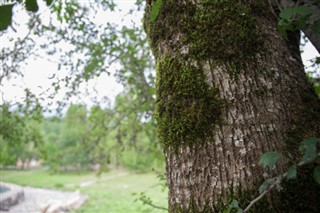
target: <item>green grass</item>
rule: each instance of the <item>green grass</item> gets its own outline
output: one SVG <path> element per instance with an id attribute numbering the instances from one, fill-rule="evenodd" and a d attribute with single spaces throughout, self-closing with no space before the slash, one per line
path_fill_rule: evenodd
<path id="1" fill-rule="evenodd" d="M 94 174 L 86 173 L 78 174 L 74 173 L 66 174 L 51 174 L 47 171 L 33 170 L 28 171 L 14 170 L 0 170 L 0 181 L 9 182 L 24 186 L 29 186 L 45 188 L 53 189 L 62 188 L 69 184 L 79 184 L 82 182 L 96 178 L 98 178 Z"/>
<path id="2" fill-rule="evenodd" d="M 20 185 L 26 185 L 36 187 L 48 188 L 72 191 L 79 189 L 81 193 L 87 194 L 89 196 L 89 200 L 79 209 L 73 212 L 77 213 L 145 213 L 165 212 L 151 207 L 147 205 L 143 205 L 141 201 L 136 201 L 134 200 L 140 196 L 132 194 L 135 193 L 145 192 L 146 196 L 150 197 L 153 203 L 158 206 L 167 207 L 167 192 L 162 191 L 156 174 L 151 173 L 139 174 L 131 173 L 127 171 L 112 171 L 105 173 L 98 177 L 93 173 L 70 174 L 51 174 L 46 171 L 14 171 L 0 170 L 0 179 L 1 181 L 14 183 Z M 79 187 L 80 184 L 87 181 L 95 181 L 95 184 L 85 187 Z"/>

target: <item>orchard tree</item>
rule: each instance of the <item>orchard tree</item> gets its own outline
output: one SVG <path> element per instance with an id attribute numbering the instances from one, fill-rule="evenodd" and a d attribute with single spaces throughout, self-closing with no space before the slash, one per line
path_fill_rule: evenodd
<path id="1" fill-rule="evenodd" d="M 284 7 L 275 8 L 271 1 L 251 0 L 236 1 L 224 0 L 173 1 L 169 0 L 147 0 L 144 21 L 144 26 L 154 55 L 156 59 L 157 74 L 156 93 L 157 97 L 156 104 L 158 132 L 165 153 L 167 169 L 167 178 L 169 189 L 169 212 L 221 212 L 233 198 L 246 206 L 257 194 L 258 188 L 265 178 L 276 173 L 281 173 L 289 164 L 288 160 L 281 160 L 272 172 L 257 165 L 262 154 L 269 151 L 281 152 L 294 162 L 299 158 L 298 143 L 307 137 L 320 137 L 320 101 L 305 75 L 299 49 L 300 32 L 296 29 L 302 26 L 299 21 L 305 14 L 300 7 L 284 11 Z M 281 191 L 272 194 L 253 208 L 253 212 L 320 212 L 320 187 L 312 180 L 312 171 L 306 166 L 298 171 L 298 180 L 285 182 Z M 318 30 L 315 19 L 312 25 L 302 27 Z M 278 14 L 281 10 L 282 25 L 278 25 Z M 306 23 L 314 13 L 310 13 L 302 23 Z M 311 1 L 317 6 L 320 1 Z"/>

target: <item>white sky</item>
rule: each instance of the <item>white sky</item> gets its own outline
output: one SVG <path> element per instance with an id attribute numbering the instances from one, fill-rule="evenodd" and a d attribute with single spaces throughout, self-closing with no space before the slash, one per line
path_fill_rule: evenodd
<path id="1" fill-rule="evenodd" d="M 48 78 L 57 72 L 58 68 L 56 64 L 47 60 L 44 58 L 39 58 L 37 59 L 29 60 L 28 65 L 22 68 L 24 73 L 27 74 L 22 78 L 11 79 L 8 81 L 4 81 L 1 87 L 0 91 L 2 95 L 0 102 L 1 105 L 4 101 L 9 101 L 18 102 L 23 100 L 24 96 L 24 89 L 29 88 L 34 94 L 39 95 L 44 92 L 45 88 L 50 88 L 52 82 Z M 86 103 L 89 107 L 95 104 L 91 99 L 91 97 L 97 97 L 97 102 L 102 103 L 105 98 L 109 98 L 111 101 L 123 89 L 122 85 L 118 84 L 113 76 L 105 74 L 87 83 L 82 85 L 80 89 L 82 93 L 79 97 L 74 97 L 68 101 L 75 103 Z M 116 23 L 121 26 L 125 26 L 132 25 L 132 19 L 137 25 L 141 25 L 141 21 L 143 12 L 136 12 L 130 15 L 125 16 L 135 3 L 135 0 L 119 0 L 115 1 L 121 11 L 113 12 L 113 13 L 100 10 L 96 15 L 96 19 L 97 23 L 105 23 L 106 20 L 113 23 Z M 309 42 L 305 47 L 302 55 L 304 62 L 308 67 L 310 63 L 309 60 L 315 58 L 315 56 L 319 55 L 313 46 Z M 17 32 L 10 32 L 9 36 L 20 36 L 28 29 L 21 27 L 16 28 Z M 46 7 L 40 4 L 40 10 L 36 13 L 40 13 L 40 17 L 46 16 Z M 54 100 L 56 101 L 60 100 L 64 97 L 63 88 L 56 96 Z M 5 39 L 0 37 L 0 42 L 1 46 L 12 45 Z M 20 22 L 28 17 L 19 13 L 18 22 Z M 44 106 L 50 100 L 44 100 L 43 102 Z M 45 1 L 38 1 L 39 4 Z M 115 68 L 117 64 L 112 67 Z M 51 108 L 54 109 L 55 105 Z M 60 70 L 59 73 L 63 73 Z"/>
<path id="2" fill-rule="evenodd" d="M 46 89 L 51 87 L 52 80 L 47 79 L 55 74 L 61 79 L 68 73 L 61 68 L 62 70 L 57 72 L 58 68 L 57 63 L 51 62 L 59 59 L 57 58 L 51 57 L 49 62 L 44 54 L 44 58 L 40 58 L 27 60 L 28 64 L 22 67 L 22 72 L 26 74 L 22 79 L 20 76 L 7 80 L 3 80 L 0 90 L 2 98 L 0 100 L 0 105 L 5 101 L 22 102 L 25 96 L 24 89 L 29 88 L 32 93 L 39 97 Z M 96 103 L 103 103 L 106 98 L 112 101 L 118 93 L 123 90 L 123 86 L 117 82 L 114 76 L 105 74 L 101 74 L 99 77 L 82 84 L 80 88 L 80 94 L 71 98 L 68 102 L 77 103 L 83 103 L 87 104 L 89 108 Z M 117 8 L 115 12 L 99 10 L 95 15 L 95 23 L 100 24 L 105 24 L 105 22 L 114 23 L 120 26 L 130 26 L 134 23 L 139 26 L 143 15 L 142 11 L 128 15 L 129 10 L 133 7 L 136 0 L 116 0 Z M 28 29 L 25 25 L 21 23 L 28 19 L 28 15 L 19 10 L 19 17 L 13 17 L 21 26 L 15 28 L 17 32 L 9 31 L 6 36 L 16 38 L 27 33 Z M 35 15 L 39 15 L 45 21 L 48 17 L 48 8 L 44 5 L 44 1 L 38 1 L 40 9 Z M 55 102 L 62 100 L 65 94 L 66 88 L 59 90 L 54 99 Z M 3 36 L 0 40 L 1 47 L 7 46 L 11 46 L 13 41 L 11 43 Z M 42 102 L 45 105 L 53 100 L 45 100 Z M 109 69 L 114 69 L 120 66 L 116 64 Z M 96 101 L 92 100 L 92 96 L 98 99 Z M 52 110 L 54 110 L 56 106 L 52 106 Z M 115 72 L 110 70 L 110 74 Z M 105 102 L 107 105 L 109 102 Z"/>

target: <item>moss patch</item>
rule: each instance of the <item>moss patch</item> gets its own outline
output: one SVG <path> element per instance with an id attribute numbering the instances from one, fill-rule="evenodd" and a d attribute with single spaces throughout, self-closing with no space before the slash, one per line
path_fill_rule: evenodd
<path id="1" fill-rule="evenodd" d="M 149 19 L 154 0 L 147 1 L 144 23 L 145 30 L 148 35 L 150 45 L 157 60 L 157 116 L 159 136 L 165 148 L 171 147 L 175 149 L 181 145 L 191 145 L 205 142 L 212 136 L 214 125 L 221 121 L 220 109 L 227 103 L 218 97 L 218 90 L 207 85 L 202 63 L 209 62 L 213 70 L 215 66 L 227 65 L 227 71 L 232 74 L 240 70 L 242 65 L 248 64 L 248 60 L 252 60 L 261 46 L 261 40 L 251 10 L 261 6 L 261 1 L 245 4 L 240 1 L 222 0 L 203 0 L 196 4 L 190 2 L 185 4 L 169 0 L 163 2 L 156 21 Z"/>
<path id="2" fill-rule="evenodd" d="M 204 143 L 212 134 L 213 127 L 220 119 L 220 109 L 226 103 L 218 97 L 218 90 L 213 87 L 209 87 L 205 80 L 205 76 L 201 64 L 193 64 L 180 58 L 167 56 L 158 59 L 157 68 L 158 75 L 157 88 L 157 116 L 159 135 L 161 141 L 165 148 L 174 147 L 175 149 L 181 145 L 191 145 L 195 143 Z"/>
<path id="3" fill-rule="evenodd" d="M 170 49 L 178 49 L 186 45 L 189 51 L 186 57 L 200 60 L 209 59 L 216 64 L 223 64 L 230 63 L 238 65 L 245 64 L 247 60 L 252 59 L 255 54 L 261 47 L 261 36 L 255 26 L 255 21 L 252 14 L 252 8 L 262 7 L 260 1 L 249 4 L 244 4 L 239 1 L 223 0 L 219 1 L 209 0 L 203 0 L 196 4 L 178 4 L 173 1 L 163 1 L 162 8 L 156 21 L 151 21 L 150 18 L 151 3 L 146 5 L 146 11 L 144 21 L 144 27 L 149 37 L 150 45 L 153 49 L 154 56 L 158 57 L 158 53 L 157 49 L 160 41 L 170 45 Z M 183 35 L 179 41 L 172 42 L 172 39 L 178 34 Z"/>

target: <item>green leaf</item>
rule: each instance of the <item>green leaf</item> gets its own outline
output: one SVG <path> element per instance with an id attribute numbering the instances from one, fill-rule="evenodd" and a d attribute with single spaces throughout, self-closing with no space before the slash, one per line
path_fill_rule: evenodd
<path id="1" fill-rule="evenodd" d="M 15 4 L 9 4 L 7 5 L 1 5 L 0 8 L 0 31 L 5 30 L 6 30 L 9 25 L 11 25 L 12 19 L 12 9 Z"/>
<path id="2" fill-rule="evenodd" d="M 225 210 L 224 208 L 223 213 L 230 213 L 232 209 L 230 208 L 226 209 Z"/>
<path id="3" fill-rule="evenodd" d="M 156 0 L 156 1 L 152 6 L 151 12 L 151 16 L 150 17 L 152 21 L 155 21 L 157 18 L 159 14 L 159 12 L 162 6 L 163 2 L 162 0 Z"/>
<path id="4" fill-rule="evenodd" d="M 315 11 L 312 8 L 304 6 L 297 6 L 299 7 L 294 7 L 285 9 L 281 11 L 279 15 L 280 17 L 281 18 L 288 21 L 292 18 L 293 15 L 298 14 L 304 16 L 310 15 Z"/>
<path id="5" fill-rule="evenodd" d="M 44 0 L 46 1 L 46 5 L 49 6 L 52 4 L 53 0 Z"/>
<path id="6" fill-rule="evenodd" d="M 291 168 L 290 166 L 287 172 L 287 180 L 293 179 L 296 178 L 297 174 L 297 172 L 296 165 L 292 165 Z"/>
<path id="7" fill-rule="evenodd" d="M 229 208 L 239 208 L 239 205 L 237 200 L 233 199 L 229 206 Z"/>
<path id="8" fill-rule="evenodd" d="M 320 183 L 320 165 L 318 165 L 314 168 L 313 175 L 314 179 L 319 185 Z"/>
<path id="9" fill-rule="evenodd" d="M 243 213 L 243 209 L 239 208 L 237 212 L 235 213 Z"/>
<path id="10" fill-rule="evenodd" d="M 33 12 L 37 12 L 39 8 L 37 2 L 37 0 L 26 0 L 25 7 L 26 5 L 26 10 L 29 11 Z"/>
<path id="11" fill-rule="evenodd" d="M 275 165 L 277 161 L 281 156 L 281 154 L 277 152 L 266 152 L 268 153 L 264 153 L 261 157 L 259 163 L 261 165 L 264 167 L 268 167 L 272 170 Z"/>
<path id="12" fill-rule="evenodd" d="M 267 189 L 272 181 L 272 179 L 268 179 L 264 181 L 259 188 L 259 192 L 260 194 L 264 192 L 266 189 L 267 191 Z"/>
<path id="13" fill-rule="evenodd" d="M 319 140 L 319 138 L 310 137 L 302 141 L 301 146 L 300 144 L 299 150 L 303 152 L 304 154 L 302 158 L 302 161 L 313 161 L 317 156 L 317 143 Z"/>
<path id="14" fill-rule="evenodd" d="M 280 21 L 277 27 L 278 31 L 282 37 L 287 39 L 287 33 L 286 24 L 285 26 L 283 22 L 280 22 L 283 20 L 280 20 Z"/>

